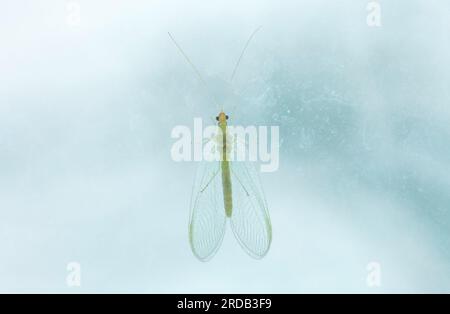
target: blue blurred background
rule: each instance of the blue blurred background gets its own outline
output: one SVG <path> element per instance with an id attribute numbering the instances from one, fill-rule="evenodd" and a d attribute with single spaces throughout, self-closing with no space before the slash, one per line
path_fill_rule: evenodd
<path id="1" fill-rule="evenodd" d="M 370 27 L 367 22 L 369 0 L 247 1 L 93 1 L 3 1 L 0 22 L 0 292 L 450 292 L 450 36 L 450 3 L 446 0 L 380 1 L 381 27 Z M 279 125 L 281 142 L 279 171 L 262 175 L 272 220 L 274 237 L 270 253 L 261 261 L 252 260 L 240 248 L 229 229 L 218 254 L 209 263 L 201 263 L 191 254 L 187 237 L 190 195 L 196 163 L 174 163 L 170 156 L 172 128 L 177 125 L 192 125 L 194 116 L 208 120 L 218 114 L 207 93 L 167 36 L 169 30 L 201 71 L 211 92 L 228 108 L 236 107 L 229 116 L 235 124 Z M 233 84 L 227 83 L 235 63 L 250 33 L 259 26 L 263 26 L 247 50 Z M 81 264 L 81 287 L 67 287 L 67 263 Z M 369 262 L 380 266 L 381 286 L 367 284 Z"/>

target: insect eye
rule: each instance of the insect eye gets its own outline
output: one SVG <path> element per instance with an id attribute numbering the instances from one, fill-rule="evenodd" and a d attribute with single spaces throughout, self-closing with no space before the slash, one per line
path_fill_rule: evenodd
<path id="1" fill-rule="evenodd" d="M 226 116 L 226 120 L 228 120 L 229 116 L 227 114 Z"/>
<path id="2" fill-rule="evenodd" d="M 219 117 L 217 116 L 216 115 L 216 120 L 219 121 Z"/>

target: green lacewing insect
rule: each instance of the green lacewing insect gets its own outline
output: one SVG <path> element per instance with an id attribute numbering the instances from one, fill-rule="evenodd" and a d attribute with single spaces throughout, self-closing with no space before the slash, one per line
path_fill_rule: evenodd
<path id="1" fill-rule="evenodd" d="M 272 229 L 266 200 L 255 162 L 247 161 L 235 161 L 230 157 L 236 147 L 233 143 L 237 140 L 227 130 L 229 117 L 222 108 L 216 118 L 220 136 L 211 138 L 211 141 L 218 141 L 217 145 L 220 156 L 219 161 L 203 161 L 198 168 L 192 192 L 189 225 L 189 242 L 194 255 L 201 261 L 207 261 L 213 257 L 220 247 L 224 237 L 228 220 L 232 230 L 239 244 L 250 256 L 259 259 L 266 255 L 270 247 L 272 239 Z M 199 72 L 169 32 L 171 39 L 192 68 L 202 83 L 207 86 Z M 230 81 L 232 81 L 246 49 L 252 38 L 260 28 L 258 28 L 250 36 L 233 70 Z"/>

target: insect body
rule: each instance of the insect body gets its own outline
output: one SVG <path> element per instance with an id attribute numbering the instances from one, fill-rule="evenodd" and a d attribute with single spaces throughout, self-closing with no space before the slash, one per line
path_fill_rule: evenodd
<path id="1" fill-rule="evenodd" d="M 228 116 L 221 111 L 217 117 L 218 123 L 221 130 L 222 136 L 222 141 L 223 145 L 221 153 L 221 162 L 222 180 L 224 200 L 224 206 L 227 217 L 231 217 L 232 211 L 232 188 L 230 174 L 230 167 L 227 148 L 229 147 L 227 144 L 227 120 Z"/>
<path id="2" fill-rule="evenodd" d="M 220 157 L 219 161 L 204 161 L 198 168 L 192 192 L 189 226 L 189 241 L 194 255 L 202 261 L 207 261 L 216 253 L 222 242 L 228 220 L 235 236 L 242 248 L 251 256 L 258 259 L 264 257 L 270 248 L 272 237 L 272 229 L 267 206 L 259 176 L 254 163 L 249 161 L 234 161 L 231 157 L 237 147 L 233 137 L 228 131 L 228 117 L 222 109 L 216 118 L 218 122 L 219 136 L 210 140 L 219 142 L 217 146 Z M 180 47 L 169 33 L 172 40 L 204 84 L 204 81 L 197 70 Z M 242 57 L 243 51 L 232 74 L 232 79 Z M 253 36 L 256 30 L 247 42 L 244 51 Z"/>
<path id="3" fill-rule="evenodd" d="M 231 158 L 236 152 L 237 146 L 227 128 L 227 116 L 224 112 L 220 112 L 217 118 L 220 138 L 214 137 L 210 141 L 218 140 L 217 149 L 220 154 L 220 161 L 205 161 L 201 163 L 198 169 L 192 195 L 189 228 L 189 239 L 193 254 L 203 261 L 209 260 L 215 254 L 222 242 L 225 232 L 227 221 L 229 221 L 233 232 L 238 241 L 246 252 L 254 258 L 263 258 L 269 250 L 272 238 L 272 229 L 266 202 L 256 167 L 255 162 L 235 160 Z"/>

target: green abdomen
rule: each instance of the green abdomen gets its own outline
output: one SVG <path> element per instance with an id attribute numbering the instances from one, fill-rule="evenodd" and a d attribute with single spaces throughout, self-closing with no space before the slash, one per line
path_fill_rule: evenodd
<path id="1" fill-rule="evenodd" d="M 224 204 L 225 212 L 227 217 L 231 217 L 232 213 L 232 188 L 230 170 L 230 165 L 227 157 L 227 130 L 226 121 L 222 124 L 219 123 L 219 127 L 221 128 L 223 136 L 222 141 L 223 139 L 222 148 L 222 159 L 221 163 L 222 177 L 223 194 L 224 200 Z"/>
<path id="2" fill-rule="evenodd" d="M 225 160 L 221 162 L 222 172 L 222 184 L 223 188 L 224 204 L 226 215 L 227 217 L 231 217 L 232 211 L 232 189 L 229 162 Z"/>

